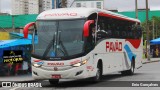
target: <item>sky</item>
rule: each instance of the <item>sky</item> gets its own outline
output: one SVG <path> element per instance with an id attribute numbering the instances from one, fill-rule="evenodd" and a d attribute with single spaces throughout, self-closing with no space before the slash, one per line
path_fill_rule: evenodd
<path id="1" fill-rule="evenodd" d="M 11 12 L 11 0 L 0 0 L 0 11 L 3 12 Z"/>
<path id="2" fill-rule="evenodd" d="M 118 11 L 134 11 L 135 9 L 135 0 L 104 0 L 104 8 L 109 9 L 118 9 Z M 148 1 L 149 6 L 148 6 L 152 11 L 152 9 L 155 10 L 160 10 L 160 0 L 148 0 Z M 146 0 L 137 0 L 138 2 L 138 8 L 140 9 L 142 9 L 146 8 Z"/>
<path id="3" fill-rule="evenodd" d="M 135 9 L 135 0 L 104 0 L 104 8 L 107 9 L 118 9 L 118 11 L 134 11 Z M 0 0 L 0 11 L 3 12 L 11 12 L 11 0 Z M 160 0 L 148 0 L 150 9 L 156 9 L 160 10 Z M 138 0 L 138 8 L 141 8 L 139 9 L 145 8 L 145 1 L 147 0 Z"/>

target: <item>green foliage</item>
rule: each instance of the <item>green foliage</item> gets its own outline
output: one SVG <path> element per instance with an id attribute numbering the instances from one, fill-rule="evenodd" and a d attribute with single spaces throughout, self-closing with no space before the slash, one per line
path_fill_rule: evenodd
<path id="1" fill-rule="evenodd" d="M 150 40 L 160 37 L 160 17 L 156 16 L 154 16 L 151 18 L 152 19 L 148 21 L 149 29 L 149 38 Z M 143 31 L 143 37 L 145 41 L 146 39 L 146 21 L 141 24 Z M 153 34 L 154 34 L 154 35 L 153 36 Z"/>

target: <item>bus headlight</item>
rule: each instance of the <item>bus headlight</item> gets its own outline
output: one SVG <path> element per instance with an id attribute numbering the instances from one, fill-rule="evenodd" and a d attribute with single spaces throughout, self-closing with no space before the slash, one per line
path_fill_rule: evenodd
<path id="1" fill-rule="evenodd" d="M 73 65 L 74 67 L 78 67 L 82 65 L 81 64 L 80 62 L 78 63 Z"/>
<path id="2" fill-rule="evenodd" d="M 33 66 L 36 67 L 41 67 L 41 65 L 39 65 L 36 63 L 34 63 Z"/>
<path id="3" fill-rule="evenodd" d="M 44 62 L 39 62 L 31 64 L 35 67 L 41 67 L 42 66 Z"/>
<path id="4" fill-rule="evenodd" d="M 88 60 L 83 60 L 82 63 L 82 65 L 86 64 Z"/>
<path id="5" fill-rule="evenodd" d="M 87 63 L 87 60 L 84 60 L 80 62 L 73 65 L 71 66 L 75 67 L 78 67 Z"/>

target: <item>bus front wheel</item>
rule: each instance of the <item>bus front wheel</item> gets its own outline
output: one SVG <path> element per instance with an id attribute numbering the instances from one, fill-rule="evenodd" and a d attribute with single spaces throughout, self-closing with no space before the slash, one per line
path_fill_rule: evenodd
<path id="1" fill-rule="evenodd" d="M 52 85 L 57 85 L 59 83 L 59 79 L 49 79 L 49 83 Z"/>

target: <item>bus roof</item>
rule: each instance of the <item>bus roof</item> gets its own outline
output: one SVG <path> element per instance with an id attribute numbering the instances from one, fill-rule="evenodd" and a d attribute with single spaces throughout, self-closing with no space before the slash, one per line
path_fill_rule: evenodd
<path id="1" fill-rule="evenodd" d="M 45 11 L 38 15 L 37 20 L 54 20 L 71 19 L 86 18 L 92 14 L 94 13 L 98 13 L 100 15 L 98 16 L 103 16 L 110 17 L 118 19 L 131 21 L 140 23 L 141 22 L 137 19 L 132 18 L 119 14 L 109 11 L 95 8 L 61 8 L 57 9 L 54 9 Z"/>

